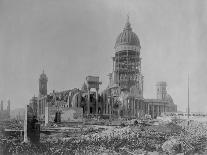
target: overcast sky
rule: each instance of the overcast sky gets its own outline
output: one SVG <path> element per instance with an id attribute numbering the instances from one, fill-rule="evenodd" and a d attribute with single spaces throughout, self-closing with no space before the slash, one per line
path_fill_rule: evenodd
<path id="1" fill-rule="evenodd" d="M 44 68 L 44 70 L 48 77 L 48 92 L 54 90 L 58 91 L 75 88 L 80 88 L 87 75 L 98 75 L 103 83 L 101 89 L 106 88 L 108 81 L 107 74 L 112 71 L 112 57 L 115 53 L 114 48 L 115 41 L 118 34 L 122 31 L 126 21 L 127 14 L 129 14 L 132 28 L 139 38 L 141 43 L 142 71 L 144 78 L 144 98 L 156 98 L 155 85 L 157 81 L 166 81 L 168 86 L 167 89 L 180 110 L 185 111 L 187 106 L 187 77 L 188 71 L 190 76 L 190 99 L 191 111 L 198 111 L 207 112 L 207 105 L 206 101 L 207 93 L 207 20 L 207 3 L 203 0 L 196 1 L 188 0 L 132 0 L 128 1 L 124 0 L 20 0 L 0 0 L 0 98 L 6 102 L 10 99 L 12 109 L 22 107 L 26 104 L 28 104 L 31 97 L 38 94 L 38 79 Z"/>

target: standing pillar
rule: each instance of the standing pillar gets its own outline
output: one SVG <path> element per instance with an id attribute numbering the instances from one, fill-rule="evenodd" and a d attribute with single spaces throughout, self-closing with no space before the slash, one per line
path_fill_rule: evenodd
<path id="1" fill-rule="evenodd" d="M 160 116 L 160 106 L 158 104 L 158 115 L 156 116 Z"/>
<path id="2" fill-rule="evenodd" d="M 138 108 L 136 100 L 135 101 L 135 105 L 136 115 L 136 119 L 138 116 Z"/>
<path id="3" fill-rule="evenodd" d="M 25 112 L 24 125 L 24 142 L 27 143 L 28 142 L 27 131 L 27 106 L 26 104 Z"/>
<path id="4" fill-rule="evenodd" d="M 39 98 L 37 98 L 37 111 L 36 114 L 38 120 L 39 117 Z"/>
<path id="5" fill-rule="evenodd" d="M 131 99 L 131 112 L 132 118 L 134 113 L 134 109 L 133 106 L 134 106 L 133 103 L 133 99 Z"/>
<path id="6" fill-rule="evenodd" d="M 1 111 L 3 111 L 3 100 L 1 100 Z"/>
<path id="7" fill-rule="evenodd" d="M 45 110 L 45 126 L 47 126 L 49 122 L 49 110 L 48 103 L 46 103 Z"/>
<path id="8" fill-rule="evenodd" d="M 161 105 L 160 110 L 161 115 L 163 112 L 163 105 Z"/>
<path id="9" fill-rule="evenodd" d="M 98 116 L 98 89 L 96 89 L 96 113 Z"/>
<path id="10" fill-rule="evenodd" d="M 112 110 L 112 98 L 110 98 L 109 101 L 109 112 L 110 118 L 111 120 Z"/>
<path id="11" fill-rule="evenodd" d="M 87 114 L 90 114 L 90 88 L 88 88 L 88 96 L 87 109 Z"/>
<path id="12" fill-rule="evenodd" d="M 152 117 L 154 120 L 154 105 L 152 105 Z"/>
<path id="13" fill-rule="evenodd" d="M 137 117 L 141 116 L 140 115 L 139 112 L 140 114 L 140 107 L 139 109 L 140 105 L 139 106 L 140 102 L 138 99 L 137 104 Z"/>
<path id="14" fill-rule="evenodd" d="M 149 103 L 147 103 L 147 114 L 149 115 L 150 114 L 149 111 L 150 111 L 149 107 Z"/>
<path id="15" fill-rule="evenodd" d="M 164 112 L 166 112 L 165 105 L 164 103 Z"/>
<path id="16" fill-rule="evenodd" d="M 108 103 L 109 99 L 107 97 L 106 106 L 106 114 L 110 114 L 108 112 L 108 106 L 109 104 Z"/>
<path id="17" fill-rule="evenodd" d="M 136 108 L 135 103 L 135 99 L 133 99 L 133 103 L 134 107 L 133 110 L 134 108 L 134 118 L 136 115 Z"/>

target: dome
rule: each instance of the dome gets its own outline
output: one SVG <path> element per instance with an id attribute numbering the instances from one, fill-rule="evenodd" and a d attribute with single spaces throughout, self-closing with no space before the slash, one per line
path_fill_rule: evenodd
<path id="1" fill-rule="evenodd" d="M 118 36 L 116 40 L 115 47 L 115 48 L 121 45 L 130 45 L 140 47 L 140 42 L 138 36 L 132 31 L 131 24 L 129 22 L 129 18 L 128 16 L 123 32 L 121 32 Z"/>

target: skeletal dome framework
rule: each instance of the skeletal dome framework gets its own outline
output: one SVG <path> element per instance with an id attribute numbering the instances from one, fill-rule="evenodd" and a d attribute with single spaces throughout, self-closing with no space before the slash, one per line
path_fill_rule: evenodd
<path id="1" fill-rule="evenodd" d="M 121 87 L 121 90 L 125 90 L 129 91 L 134 94 L 136 94 L 136 96 L 143 97 L 143 77 L 141 73 L 141 64 L 140 51 L 141 45 L 140 47 L 140 42 L 137 35 L 133 32 L 131 26 L 129 22 L 129 18 L 128 16 L 123 32 L 121 32 L 116 41 L 115 46 L 115 55 L 113 58 L 113 73 L 112 71 L 113 82 L 109 82 Z"/>
<path id="2" fill-rule="evenodd" d="M 140 42 L 138 37 L 137 34 L 132 31 L 131 25 L 129 21 L 129 17 L 128 16 L 127 21 L 123 30 L 118 36 L 116 40 L 115 47 L 116 50 L 119 51 L 124 49 L 139 50 L 141 46 L 140 47 Z M 128 47 L 131 46 L 131 48 Z M 119 48 L 122 47 L 121 49 Z M 135 48 L 132 48 L 133 47 Z"/>

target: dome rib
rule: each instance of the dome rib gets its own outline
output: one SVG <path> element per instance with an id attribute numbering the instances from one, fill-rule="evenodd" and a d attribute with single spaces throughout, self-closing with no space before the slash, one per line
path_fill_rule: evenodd
<path id="1" fill-rule="evenodd" d="M 140 42 L 138 37 L 132 30 L 131 25 L 128 20 L 127 21 L 123 30 L 118 36 L 116 40 L 115 47 L 115 48 L 120 45 L 126 45 L 139 46 L 140 48 Z"/>

